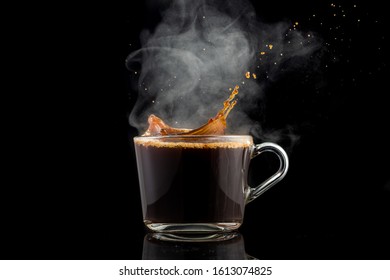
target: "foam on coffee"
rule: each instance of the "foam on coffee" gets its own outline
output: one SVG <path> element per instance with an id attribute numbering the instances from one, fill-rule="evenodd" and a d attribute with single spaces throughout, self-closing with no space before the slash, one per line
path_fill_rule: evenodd
<path id="1" fill-rule="evenodd" d="M 182 141 L 174 142 L 170 142 L 155 140 L 146 140 L 147 137 L 143 137 L 142 140 L 139 138 L 134 140 L 136 145 L 147 147 L 162 148 L 172 148 L 195 149 L 222 149 L 220 148 L 229 149 L 246 148 L 251 146 L 253 142 L 248 139 L 240 139 L 239 142 L 228 141 L 224 142 L 198 143 L 200 142 L 186 142 Z"/>

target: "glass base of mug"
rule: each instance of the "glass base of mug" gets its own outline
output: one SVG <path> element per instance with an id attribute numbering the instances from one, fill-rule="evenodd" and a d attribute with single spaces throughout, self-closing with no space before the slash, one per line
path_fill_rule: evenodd
<path id="1" fill-rule="evenodd" d="M 219 232 L 199 234 L 200 233 L 171 233 L 159 232 L 149 233 L 146 238 L 167 242 L 194 243 L 227 241 L 238 237 L 239 235 L 235 230 L 230 232 Z"/>
<path id="2" fill-rule="evenodd" d="M 237 229 L 241 226 L 241 223 L 182 223 L 155 223 L 148 221 L 144 221 L 145 225 L 151 230 L 155 232 L 174 233 L 185 233 L 194 234 L 192 233 L 199 234 L 221 232 L 228 232 L 233 231 Z"/>

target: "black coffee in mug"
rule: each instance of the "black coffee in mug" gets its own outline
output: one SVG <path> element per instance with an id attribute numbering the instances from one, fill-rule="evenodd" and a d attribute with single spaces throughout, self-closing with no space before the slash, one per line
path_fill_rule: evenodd
<path id="1" fill-rule="evenodd" d="M 287 170 L 287 165 L 282 163 L 279 172 L 262 184 L 261 189 L 247 187 L 247 176 L 250 158 L 268 149 L 278 155 L 282 162 L 287 163 L 284 151 L 275 144 L 266 143 L 254 146 L 251 136 L 159 136 L 157 137 L 138 137 L 134 139 L 141 193 L 144 221 L 147 227 L 155 231 L 174 232 L 195 232 L 228 231 L 238 228 L 242 224 L 245 204 L 259 195 L 282 178 Z"/>

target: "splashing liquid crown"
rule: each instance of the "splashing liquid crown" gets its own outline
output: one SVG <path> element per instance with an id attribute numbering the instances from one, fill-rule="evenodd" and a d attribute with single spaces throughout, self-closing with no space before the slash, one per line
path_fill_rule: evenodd
<path id="1" fill-rule="evenodd" d="M 152 114 L 148 118 L 149 127 L 146 131 L 142 136 L 155 136 L 178 135 L 223 135 L 225 131 L 226 127 L 226 121 L 227 117 L 236 104 L 238 100 L 233 100 L 238 93 L 239 87 L 237 84 L 230 95 L 228 99 L 225 100 L 223 104 L 223 108 L 217 113 L 215 117 L 210 119 L 207 123 L 195 129 L 175 128 L 168 125 L 160 118 Z"/>

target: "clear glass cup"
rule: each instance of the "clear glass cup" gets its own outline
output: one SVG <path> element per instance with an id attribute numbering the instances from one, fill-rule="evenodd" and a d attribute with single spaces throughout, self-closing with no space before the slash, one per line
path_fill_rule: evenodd
<path id="1" fill-rule="evenodd" d="M 253 144 L 253 139 L 250 135 L 192 136 L 178 136 L 135 137 L 134 141 L 136 154 L 144 222 L 150 230 L 157 232 L 195 233 L 226 232 L 237 229 L 243 222 L 245 205 L 259 196 L 280 181 L 287 173 L 289 162 L 286 152 L 278 144 L 271 143 Z M 258 186 L 251 188 L 247 183 L 248 171 L 250 160 L 264 152 L 273 152 L 279 159 L 280 164 L 277 172 Z"/>

